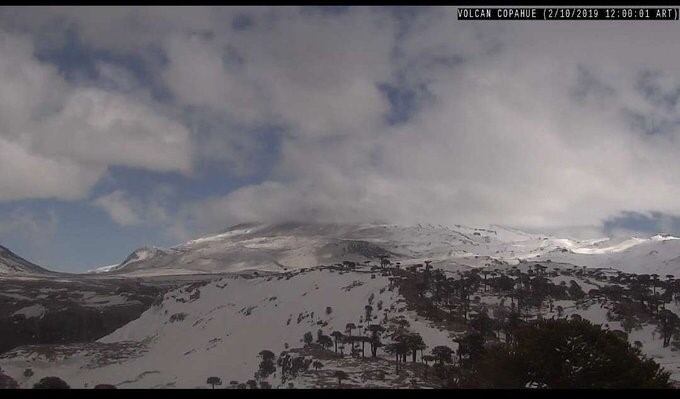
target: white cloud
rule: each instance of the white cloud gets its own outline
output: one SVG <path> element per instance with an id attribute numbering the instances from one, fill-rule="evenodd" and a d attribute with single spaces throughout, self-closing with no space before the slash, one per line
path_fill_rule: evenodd
<path id="1" fill-rule="evenodd" d="M 77 199 L 86 196 L 89 190 L 104 174 L 109 166 L 118 165 L 160 171 L 190 172 L 192 150 L 188 130 L 141 93 L 123 93 L 78 85 L 64 80 L 53 65 L 35 59 L 31 38 L 0 31 L 0 137 L 0 201 L 30 198 L 44 198 Z"/>
<path id="2" fill-rule="evenodd" d="M 294 9 L 282 9 L 272 19 L 268 14 L 256 20 L 257 29 L 220 35 L 205 35 L 182 32 L 172 35 L 163 42 L 169 62 L 163 73 L 164 81 L 181 104 L 189 106 L 201 106 L 226 113 L 238 123 L 248 125 L 281 123 L 286 125 L 292 135 L 320 136 L 359 133 L 365 130 L 378 128 L 389 105 L 377 86 L 378 82 L 391 78 L 390 53 L 395 40 L 395 23 L 387 14 L 363 9 L 347 14 L 328 16 L 303 14 Z"/>
<path id="3" fill-rule="evenodd" d="M 57 218 L 54 212 L 46 212 L 40 215 L 23 208 L 18 208 L 1 218 L 0 221 L 0 237 L 4 238 L 10 236 L 21 236 L 26 242 L 38 245 L 44 245 L 48 240 L 52 239 L 56 230 L 57 222 Z"/>
<path id="4" fill-rule="evenodd" d="M 30 153 L 24 148 L 14 143 L 6 141 L 0 136 L 0 201 L 15 200 L 27 198 L 47 198 L 56 197 L 64 199 L 78 199 L 83 197 L 91 186 L 103 175 L 103 169 L 97 167 L 85 168 L 67 159 L 53 159 Z"/>
<path id="5" fill-rule="evenodd" d="M 184 126 L 154 111 L 151 107 L 126 97 L 96 89 L 79 89 L 71 93 L 60 112 L 46 119 L 43 128 L 43 134 L 33 136 L 32 146 L 42 153 L 58 156 L 66 156 L 84 163 L 110 165 L 122 165 L 158 171 L 175 171 L 188 172 L 191 168 L 189 133 Z"/>
<path id="6" fill-rule="evenodd" d="M 77 25 L 84 41 L 97 48 L 139 56 L 152 48 L 162 52 L 168 63 L 148 61 L 156 83 L 168 90 L 175 108 L 170 111 L 134 91 L 123 93 L 69 86 L 52 68 L 31 58 L 29 46 L 17 39 L 7 40 L 1 50 L 12 62 L 0 61 L 2 87 L 15 87 L 19 97 L 0 97 L 0 147 L 40 162 L 60 162 L 61 168 L 93 173 L 80 187 L 63 190 L 83 193 L 107 166 L 119 164 L 160 171 L 190 171 L 192 152 L 199 161 L 223 158 L 230 173 L 247 174 L 267 152 L 250 133 L 254 127 L 281 125 L 279 160 L 267 181 L 245 186 L 227 195 L 187 204 L 179 217 L 194 229 L 220 229 L 226 224 L 250 220 L 304 219 L 346 221 L 381 219 L 408 223 L 421 222 L 478 224 L 499 223 L 539 229 L 595 225 L 624 211 L 656 211 L 679 216 L 680 175 L 678 171 L 680 104 L 674 94 L 680 86 L 678 26 L 640 23 L 476 24 L 456 23 L 454 8 L 427 10 L 400 20 L 384 9 L 358 8 L 332 15 L 293 8 L 259 9 L 129 10 L 63 9 L 57 13 Z M 385 122 L 391 104 L 378 86 L 386 82 L 408 94 L 420 111 L 397 126 Z M 175 118 L 184 111 L 210 127 L 210 134 L 189 133 Z M 47 184 L 29 184 L 12 197 L 34 195 L 68 196 Z M 251 14 L 252 27 L 234 32 L 229 22 L 238 13 Z M 122 74 L 109 73 L 107 79 L 129 89 Z M 45 15 L 35 17 L 36 26 L 50 26 Z M 22 29 L 21 16 L 15 16 L 15 28 Z M 54 173 L 68 175 L 55 166 Z M 11 184 L 0 180 L 0 189 Z"/>
<path id="7" fill-rule="evenodd" d="M 680 176 L 673 164 L 680 151 L 677 128 L 671 124 L 665 134 L 646 135 L 636 130 L 626 115 L 631 109 L 657 120 L 679 120 L 677 105 L 661 110 L 636 85 L 641 72 L 650 68 L 677 77 L 677 44 L 671 40 L 678 30 L 655 26 L 645 29 L 629 26 L 559 25 L 554 31 L 538 25 L 507 25 L 487 33 L 455 23 L 451 15 L 425 15 L 399 43 L 401 50 L 397 63 L 407 85 L 426 87 L 433 99 L 415 118 L 400 126 L 349 121 L 336 128 L 334 107 L 302 105 L 302 109 L 315 110 L 307 116 L 287 113 L 300 126 L 325 126 L 300 129 L 306 133 L 288 136 L 282 145 L 281 163 L 274 180 L 238 190 L 225 197 L 201 202 L 186 209 L 190 222 L 216 229 L 230 223 L 252 220 L 308 219 L 341 221 L 384 220 L 409 223 L 421 222 L 482 224 L 501 223 L 529 228 L 550 229 L 598 226 L 606 219 L 628 210 L 652 210 L 679 215 Z M 367 82 L 388 79 L 389 74 L 368 74 Z M 368 115 L 384 115 L 380 107 L 364 106 Z M 620 41 L 624 36 L 640 47 L 640 53 L 630 52 L 630 44 Z M 344 135 L 328 140 L 323 138 L 328 131 L 342 131 Z M 338 43 L 348 60 L 361 58 Z M 585 70 L 593 80 L 578 88 Z M 390 66 L 391 58 L 384 56 L 373 61 Z M 362 43 L 347 41 L 349 47 L 363 48 Z M 341 113 L 340 120 L 351 119 L 352 112 Z M 309 83 L 316 94 L 325 92 Z M 348 105 L 353 96 L 340 97 Z"/>
<path id="8" fill-rule="evenodd" d="M 129 226 L 138 224 L 141 222 L 141 218 L 133 208 L 132 204 L 123 191 L 117 190 L 103 196 L 99 197 L 92 201 L 92 204 L 106 211 L 112 220 L 118 224 L 124 226 Z"/>
<path id="9" fill-rule="evenodd" d="M 145 190 L 144 196 L 119 189 L 100 196 L 90 201 L 90 204 L 103 210 L 107 213 L 111 220 L 122 226 L 134 226 L 143 224 L 159 226 L 166 226 L 170 225 L 174 222 L 170 213 L 171 203 L 177 194 L 174 189 L 170 186 L 159 184 Z"/>

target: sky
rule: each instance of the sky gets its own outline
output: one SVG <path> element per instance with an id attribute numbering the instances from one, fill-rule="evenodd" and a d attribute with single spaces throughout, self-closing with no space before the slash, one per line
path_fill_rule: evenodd
<path id="1" fill-rule="evenodd" d="M 0 245 L 50 269 L 77 272 L 117 263 L 143 245 L 170 246 L 247 221 L 374 222 L 484 225 L 500 224 L 533 231 L 580 236 L 680 233 L 680 40 L 680 25 L 672 21 L 561 22 L 551 21 L 456 21 L 455 7 L 217 7 L 0 7 Z"/>

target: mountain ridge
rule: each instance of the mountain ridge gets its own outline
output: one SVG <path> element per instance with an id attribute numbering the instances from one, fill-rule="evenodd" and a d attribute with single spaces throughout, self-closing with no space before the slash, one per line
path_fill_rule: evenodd
<path id="1" fill-rule="evenodd" d="M 0 245 L 0 276 L 7 275 L 52 275 L 56 273 L 35 264 L 21 257 L 2 245 Z"/>
<path id="2" fill-rule="evenodd" d="M 525 261 L 553 261 L 592 267 L 616 267 L 628 272 L 671 274 L 680 273 L 680 239 L 669 235 L 657 235 L 647 238 L 631 237 L 627 239 L 602 238 L 586 240 L 553 237 L 495 225 L 477 228 L 460 225 L 449 226 L 425 224 L 407 226 L 379 223 L 348 224 L 287 222 L 278 224 L 244 223 L 232 226 L 218 234 L 203 236 L 169 248 L 143 247 L 136 250 L 118 265 L 95 269 L 94 273 L 108 273 L 139 276 L 160 274 L 223 273 L 251 271 L 279 272 L 347 261 L 358 262 L 374 261 L 383 254 L 395 260 L 432 261 L 434 266 L 452 269 L 487 266 L 491 264 L 515 264 Z"/>

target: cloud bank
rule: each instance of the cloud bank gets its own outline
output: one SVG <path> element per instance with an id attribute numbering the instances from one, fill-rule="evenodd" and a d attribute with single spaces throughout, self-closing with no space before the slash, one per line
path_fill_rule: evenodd
<path id="1" fill-rule="evenodd" d="M 0 148 L 0 200 L 16 200 L 32 198 L 55 198 L 69 200 L 84 198 L 92 187 L 105 173 L 108 167 L 118 165 L 158 171 L 172 171 L 187 172 L 191 169 L 189 132 L 186 127 L 145 101 L 142 95 L 131 94 L 127 95 L 65 80 L 54 66 L 36 59 L 31 39 L 21 35 L 0 31 Z"/>
<path id="2" fill-rule="evenodd" d="M 679 121 L 680 84 L 678 27 L 671 24 L 517 23 L 458 23 L 453 8 L 369 8 L 329 9 L 306 8 L 134 9 L 47 8 L 38 10 L 6 9 L 0 15 L 0 176 L 0 201 L 51 197 L 67 200 L 84 199 L 112 165 L 194 176 L 207 161 L 223 169 L 225 181 L 237 176 L 250 176 L 261 169 L 263 159 L 274 160 L 265 174 L 224 195 L 200 196 L 175 204 L 176 212 L 162 221 L 177 231 L 204 232 L 251 220 L 386 221 L 397 223 L 502 224 L 534 229 L 600 226 L 630 211 L 680 216 Z M 90 50 L 134 60 L 144 66 L 144 80 L 135 80 L 123 65 L 100 64 L 93 79 L 66 79 L 54 65 L 35 56 L 47 47 L 59 47 L 73 31 Z M 133 225 L 140 220 L 129 199 L 140 193 L 110 192 L 92 201 L 121 225 Z M 275 132 L 265 138 L 254 131 Z"/>

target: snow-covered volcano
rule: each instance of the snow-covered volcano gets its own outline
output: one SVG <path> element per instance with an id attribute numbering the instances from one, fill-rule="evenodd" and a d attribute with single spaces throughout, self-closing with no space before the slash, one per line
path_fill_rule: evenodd
<path id="1" fill-rule="evenodd" d="M 403 226 L 388 224 L 335 224 L 284 223 L 275 225 L 257 224 L 244 224 L 235 226 L 220 234 L 200 238 L 168 249 L 143 247 L 135 251 L 120 264 L 97 269 L 97 273 L 111 273 L 140 276 L 203 273 L 227 273 L 253 270 L 275 272 L 340 263 L 344 261 L 360 262 L 375 261 L 384 254 L 394 261 L 432 261 L 434 266 L 455 269 L 493 265 L 494 267 L 532 260 L 549 260 L 595 267 L 616 267 L 629 272 L 668 274 L 680 273 L 680 241 L 676 237 L 659 235 L 649 238 L 575 240 L 525 232 L 499 226 L 475 228 L 458 225 L 452 227 L 427 225 Z"/>
<path id="2" fill-rule="evenodd" d="M 374 261 L 382 255 L 386 255 L 393 259 L 425 259 L 442 262 L 488 252 L 489 243 L 501 244 L 493 230 L 427 226 L 403 226 L 376 224 L 318 224 L 285 223 L 276 225 L 254 224 L 237 225 L 220 234 L 204 237 L 167 249 L 143 247 L 135 251 L 119 265 L 100 268 L 98 272 L 122 273 L 135 275 L 238 272 L 248 270 L 277 272 L 349 261 L 356 262 Z"/>

